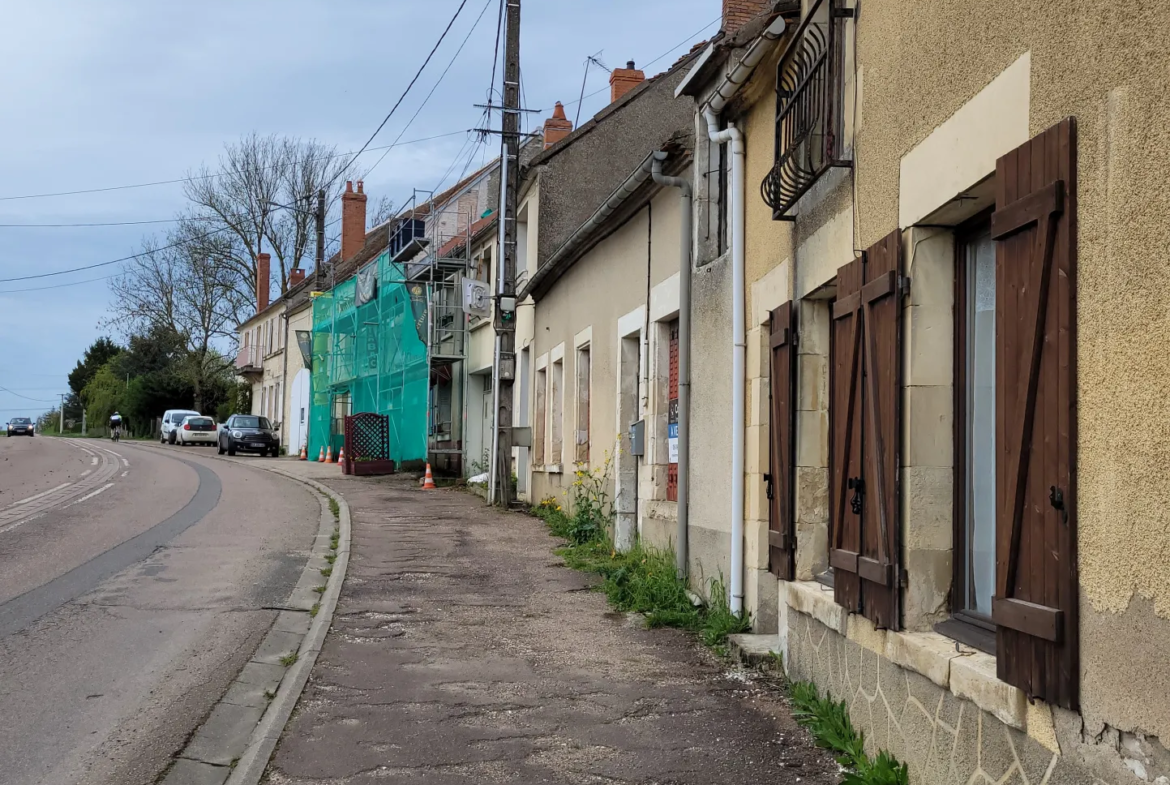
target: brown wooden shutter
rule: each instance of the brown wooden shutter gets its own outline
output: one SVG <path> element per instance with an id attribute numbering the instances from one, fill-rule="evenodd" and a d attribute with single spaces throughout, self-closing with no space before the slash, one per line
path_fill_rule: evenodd
<path id="1" fill-rule="evenodd" d="M 832 498 L 833 545 L 830 555 L 838 601 L 851 610 L 859 610 L 879 628 L 900 629 L 899 581 L 900 571 L 899 465 L 901 400 L 901 232 L 896 230 L 866 251 L 862 258 L 839 269 L 837 300 L 834 305 L 833 388 Z"/>
<path id="2" fill-rule="evenodd" d="M 834 572 L 835 601 L 853 613 L 861 610 L 861 588 L 857 565 L 861 550 L 861 511 L 854 512 L 851 502 L 855 483 L 862 478 L 861 436 L 862 396 L 860 354 L 862 317 L 859 304 L 865 266 L 860 258 L 838 269 L 837 280 L 837 298 L 833 305 L 831 334 L 830 447 L 831 482 L 830 486 L 831 540 L 829 560 Z"/>
<path id="3" fill-rule="evenodd" d="M 795 408 L 796 357 L 794 312 L 793 303 L 789 301 L 771 312 L 770 327 L 770 414 L 769 418 L 770 458 L 768 481 L 769 515 L 769 570 L 781 579 L 792 580 L 795 574 L 794 560 L 796 544 L 794 520 Z"/>
<path id="4" fill-rule="evenodd" d="M 996 241 L 996 593 L 992 616 L 997 625 L 997 666 L 999 678 L 1024 690 L 1028 696 L 1075 710 L 1079 702 L 1078 597 L 1075 502 L 1075 249 L 1075 123 L 1070 117 L 997 160 L 996 210 L 992 218 L 992 236 Z"/>

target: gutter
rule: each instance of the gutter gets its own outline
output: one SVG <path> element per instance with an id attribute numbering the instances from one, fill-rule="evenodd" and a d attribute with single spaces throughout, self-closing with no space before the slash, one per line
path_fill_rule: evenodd
<path id="1" fill-rule="evenodd" d="M 745 260 L 744 245 L 745 223 L 745 146 L 743 132 L 731 121 L 725 130 L 719 130 L 719 115 L 764 58 L 771 44 L 780 39 L 786 27 L 784 17 L 776 17 L 750 45 L 739 62 L 724 77 L 699 110 L 707 125 L 710 140 L 719 144 L 731 143 L 732 165 L 730 192 L 732 211 L 731 231 L 733 304 L 732 313 L 732 424 L 731 531 L 731 586 L 730 611 L 742 616 L 744 600 L 744 503 L 745 487 L 744 464 L 746 364 L 745 313 Z"/>
<path id="2" fill-rule="evenodd" d="M 594 232 L 606 222 L 637 189 L 650 179 L 653 160 L 657 152 L 648 155 L 643 161 L 591 216 L 588 220 L 575 230 L 549 258 L 548 262 L 540 267 L 517 296 L 519 302 L 531 295 L 556 272 L 559 276 L 561 264 L 581 248 Z"/>

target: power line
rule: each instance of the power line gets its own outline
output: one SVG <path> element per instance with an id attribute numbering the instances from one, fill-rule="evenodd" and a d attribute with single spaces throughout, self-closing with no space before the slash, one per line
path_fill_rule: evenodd
<path id="1" fill-rule="evenodd" d="M 468 2 L 468 0 L 461 0 L 460 4 L 438 40 L 416 73 L 389 112 L 371 135 L 349 162 L 338 173 L 334 178 L 334 181 L 350 168 L 357 159 L 369 146 L 372 141 L 384 127 L 409 93 L 425 69 Z"/>
<path id="2" fill-rule="evenodd" d="M 181 241 L 117 259 L 92 264 L 69 269 L 32 275 L 0 279 L 0 283 L 37 279 L 87 270 L 119 263 L 146 256 L 152 253 L 178 247 L 194 240 L 200 240 L 228 230 L 232 227 L 222 227 L 194 238 L 188 238 Z"/>
<path id="3" fill-rule="evenodd" d="M 78 223 L 4 223 L 0 224 L 0 228 L 60 228 L 93 227 L 125 226 L 150 224 L 173 223 L 183 219 L 177 218 L 170 219 L 145 220 L 135 221 Z"/>
<path id="4" fill-rule="evenodd" d="M 477 28 L 492 0 L 487 0 L 479 15 L 444 70 L 414 113 L 399 133 L 394 143 L 396 143 L 420 114 L 462 52 L 471 36 Z M 366 172 L 367 177 L 385 158 L 394 144 L 391 144 L 379 158 Z"/>
<path id="5" fill-rule="evenodd" d="M 34 402 L 49 403 L 56 403 L 56 401 L 41 399 L 37 399 L 22 395 L 10 389 L 4 387 L 0 387 L 0 392 L 5 392 L 20 398 Z"/>
<path id="6" fill-rule="evenodd" d="M 59 192 L 51 192 L 0 197 L 0 202 L 7 201 L 44 198 L 79 195 L 168 185 L 224 177 L 227 173 L 222 172 L 141 183 Z M 467 128 L 441 134 L 395 143 L 400 146 L 419 143 L 464 133 Z M 323 161 L 351 155 L 348 151 L 335 153 L 310 160 Z M 396 145 L 388 145 L 367 148 L 367 151 L 384 150 Z M 263 167 L 260 171 L 266 171 L 277 167 Z"/>

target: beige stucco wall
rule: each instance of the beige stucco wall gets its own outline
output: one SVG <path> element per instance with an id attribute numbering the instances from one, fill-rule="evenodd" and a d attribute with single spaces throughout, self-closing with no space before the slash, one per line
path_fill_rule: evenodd
<path id="1" fill-rule="evenodd" d="M 647 303 L 647 265 L 649 260 L 649 287 L 658 286 L 677 272 L 679 256 L 679 197 L 675 189 L 658 190 L 648 208 L 644 207 L 577 261 L 535 305 L 531 350 L 534 361 L 563 345 L 564 402 L 562 407 L 564 443 L 563 473 L 551 473 L 537 466 L 532 475 L 532 499 L 563 498 L 572 480 L 576 420 L 577 338 L 589 330 L 591 391 L 590 402 L 590 468 L 600 468 L 617 446 L 618 426 L 617 398 L 620 348 L 619 319 Z M 642 384 L 642 397 L 648 401 L 652 393 Z M 547 408 L 549 418 L 553 410 L 551 391 Z M 550 443 L 553 427 L 545 429 Z M 628 452 L 628 440 L 622 437 L 623 445 Z"/>
<path id="2" fill-rule="evenodd" d="M 293 421 L 294 414 L 291 410 L 291 395 L 294 380 L 298 372 L 305 368 L 305 363 L 296 339 L 297 330 L 312 331 L 312 308 L 311 304 L 289 315 L 288 322 L 287 368 L 282 374 L 283 404 L 281 438 L 281 444 L 293 450 L 299 449 L 299 445 L 291 445 L 289 424 Z"/>
<path id="3" fill-rule="evenodd" d="M 1078 397 L 1077 489 L 1079 565 L 1082 594 L 1082 699 L 1085 721 L 1095 733 L 1105 723 L 1170 739 L 1170 701 L 1150 698 L 1167 692 L 1166 650 L 1170 650 L 1170 572 L 1163 554 L 1170 537 L 1170 488 L 1159 478 L 1170 458 L 1170 290 L 1154 284 L 1165 270 L 1170 196 L 1163 174 L 1170 169 L 1170 128 L 1166 123 L 1165 78 L 1170 66 L 1163 33 L 1170 28 L 1170 4 L 1112 4 L 1093 9 L 1059 8 L 1048 3 L 995 0 L 974 5 L 916 0 L 892 0 L 862 16 L 858 55 L 863 71 L 863 122 L 856 138 L 859 247 L 874 243 L 899 224 L 899 169 L 902 158 L 1001 73 L 1028 56 L 1027 135 L 1035 135 L 1066 116 L 1075 116 L 1078 127 L 1077 393 Z"/>

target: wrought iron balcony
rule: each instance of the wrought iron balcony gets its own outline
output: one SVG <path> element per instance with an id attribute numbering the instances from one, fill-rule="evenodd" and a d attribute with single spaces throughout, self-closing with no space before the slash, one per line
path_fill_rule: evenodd
<path id="1" fill-rule="evenodd" d="M 817 0 L 798 28 L 777 66 L 775 140 L 775 164 L 761 184 L 761 197 L 772 209 L 776 220 L 795 220 L 791 211 L 797 202 L 830 167 L 852 165 L 842 154 L 843 83 L 843 55 L 840 43 L 840 28 L 843 18 L 852 16 L 852 10 L 840 7 L 841 0 Z"/>

